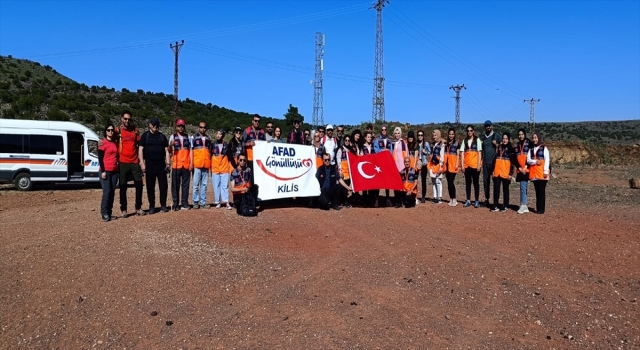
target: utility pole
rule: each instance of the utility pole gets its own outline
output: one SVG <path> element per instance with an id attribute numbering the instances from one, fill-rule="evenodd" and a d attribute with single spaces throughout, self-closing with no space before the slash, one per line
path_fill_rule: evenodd
<path id="1" fill-rule="evenodd" d="M 175 102 L 173 116 L 175 122 L 178 118 L 178 60 L 179 54 L 181 49 L 184 44 L 184 40 L 182 40 L 181 43 L 175 42 L 175 45 L 170 43 L 170 47 L 174 53 L 175 60 L 174 75 L 174 98 Z"/>
<path id="2" fill-rule="evenodd" d="M 382 12 L 382 10 L 386 4 L 389 4 L 389 0 L 377 0 L 375 4 L 371 7 L 376 9 L 377 13 L 376 32 L 375 57 L 374 76 L 373 103 L 373 107 L 372 118 L 374 123 L 379 122 L 385 122 L 384 81 L 383 48 Z"/>
<path id="3" fill-rule="evenodd" d="M 324 124 L 323 113 L 323 73 L 324 65 L 323 60 L 325 40 L 325 35 L 320 32 L 316 32 L 315 37 L 315 79 L 312 81 L 314 88 L 313 115 L 312 122 L 315 128 Z"/>
<path id="4" fill-rule="evenodd" d="M 454 90 L 456 94 L 455 99 L 456 104 L 455 109 L 455 124 L 457 128 L 460 128 L 460 92 L 462 89 L 466 89 L 465 85 L 463 84 L 459 85 L 451 86 L 450 89 Z"/>
<path id="5" fill-rule="evenodd" d="M 525 100 L 522 102 L 527 102 L 531 104 L 530 111 L 529 129 L 529 133 L 534 133 L 535 131 L 534 111 L 534 104 L 540 101 L 540 99 L 535 99 L 533 98 L 529 100 Z"/>

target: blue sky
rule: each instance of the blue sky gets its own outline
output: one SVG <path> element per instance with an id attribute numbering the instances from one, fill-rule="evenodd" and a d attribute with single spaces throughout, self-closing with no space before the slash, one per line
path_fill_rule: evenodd
<path id="1" fill-rule="evenodd" d="M 180 97 L 267 116 L 282 117 L 290 103 L 299 108 L 306 121 L 311 121 L 313 104 L 314 38 L 316 31 L 325 33 L 324 119 L 326 123 L 353 124 L 371 120 L 375 32 L 375 11 L 368 9 L 373 1 L 110 1 L 5 1 L 0 2 L 0 54 L 29 59 L 50 65 L 63 74 L 84 84 L 168 93 L 173 93 L 173 56 L 168 43 L 184 39 L 185 43 L 180 55 Z M 453 121 L 455 104 L 450 86 L 464 83 L 468 88 L 461 93 L 461 122 L 529 120 L 529 106 L 523 99 L 542 99 L 536 106 L 536 121 L 620 120 L 640 119 L 640 1 L 408 1 L 392 0 L 384 11 L 384 47 L 386 120 L 416 123 Z"/>

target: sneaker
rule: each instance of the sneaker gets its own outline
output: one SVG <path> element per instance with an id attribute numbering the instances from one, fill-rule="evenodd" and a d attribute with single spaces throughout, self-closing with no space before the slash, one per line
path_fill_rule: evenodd
<path id="1" fill-rule="evenodd" d="M 128 214 L 126 210 L 124 210 L 123 212 L 122 210 L 122 216 L 120 217 L 124 218 L 127 218 L 128 216 Z"/>
<path id="2" fill-rule="evenodd" d="M 479 201 L 475 201 L 474 206 L 474 208 L 479 208 L 480 204 Z"/>
<path id="3" fill-rule="evenodd" d="M 453 199 L 453 203 L 451 205 L 452 207 L 456 207 L 458 204 L 457 200 L 455 199 Z"/>
<path id="4" fill-rule="evenodd" d="M 179 211 L 180 209 L 180 207 L 176 205 L 174 205 L 172 209 L 175 211 Z"/>
<path id="5" fill-rule="evenodd" d="M 470 200 L 466 200 L 463 206 L 463 207 L 467 207 L 471 206 L 471 204 Z"/>
<path id="6" fill-rule="evenodd" d="M 491 212 L 498 212 L 499 210 L 499 208 L 497 207 L 495 207 L 491 209 Z"/>
<path id="7" fill-rule="evenodd" d="M 216 206 L 216 210 L 217 209 L 221 208 L 221 204 L 219 202 Z"/>
<path id="8" fill-rule="evenodd" d="M 179 209 L 182 210 L 188 210 L 191 208 L 188 206 L 183 206 Z"/>
<path id="9" fill-rule="evenodd" d="M 443 203 L 441 199 L 437 199 L 435 203 L 436 204 L 442 204 Z"/>
<path id="10" fill-rule="evenodd" d="M 450 201 L 446 204 L 449 206 L 453 206 L 453 200 L 448 200 Z"/>
<path id="11" fill-rule="evenodd" d="M 138 211 L 137 209 L 136 215 L 139 216 L 143 216 L 147 215 L 147 213 L 141 209 L 139 209 Z"/>
<path id="12" fill-rule="evenodd" d="M 415 205 L 416 204 L 417 206 L 420 202 L 416 197 Z"/>
<path id="13" fill-rule="evenodd" d="M 161 212 L 165 213 L 170 211 L 169 208 L 168 208 L 165 206 L 164 206 L 160 208 Z"/>
<path id="14" fill-rule="evenodd" d="M 209 209 L 212 207 L 208 204 L 206 204 L 202 207 L 205 209 Z"/>
<path id="15" fill-rule="evenodd" d="M 421 198 L 421 202 L 422 204 L 426 203 L 426 198 L 424 197 Z"/>
<path id="16" fill-rule="evenodd" d="M 193 209 L 199 209 L 200 208 L 199 204 L 194 204 L 193 207 Z"/>
<path id="17" fill-rule="evenodd" d="M 103 222 L 107 222 L 111 220 L 109 215 L 105 214 L 100 215 L 102 216 L 102 220 Z"/>
<path id="18" fill-rule="evenodd" d="M 226 208 L 229 210 L 233 209 L 232 208 L 232 206 L 228 203 L 226 203 Z"/>
<path id="19" fill-rule="evenodd" d="M 522 214 L 530 212 L 529 211 L 527 205 L 521 205 L 518 211 L 517 212 L 518 214 Z"/>
<path id="20" fill-rule="evenodd" d="M 507 208 L 505 207 L 503 207 L 500 211 L 500 212 L 505 213 L 507 212 Z"/>
<path id="21" fill-rule="evenodd" d="M 155 214 L 155 208 L 151 207 L 153 208 L 149 208 L 148 213 L 148 214 L 152 215 Z"/>
<path id="22" fill-rule="evenodd" d="M 336 204 L 337 205 L 333 205 L 332 208 L 337 211 L 341 210 L 341 208 Z"/>
<path id="23" fill-rule="evenodd" d="M 391 199 L 387 199 L 386 202 L 386 207 L 392 207 L 393 205 L 391 201 L 389 200 Z"/>

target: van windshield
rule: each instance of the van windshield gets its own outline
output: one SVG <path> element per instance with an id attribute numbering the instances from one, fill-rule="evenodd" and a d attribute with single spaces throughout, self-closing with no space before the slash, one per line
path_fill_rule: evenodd
<path id="1" fill-rule="evenodd" d="M 96 140 L 87 140 L 88 153 L 92 156 L 97 158 L 98 156 L 97 151 L 98 153 L 98 141 Z"/>

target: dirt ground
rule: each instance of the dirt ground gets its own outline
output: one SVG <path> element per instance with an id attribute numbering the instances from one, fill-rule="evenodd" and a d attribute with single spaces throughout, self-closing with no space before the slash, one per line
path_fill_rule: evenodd
<path id="1" fill-rule="evenodd" d="M 264 208 L 256 218 L 245 218 L 223 209 L 179 211 L 101 222 L 99 214 L 100 188 L 84 189 L 54 186 L 25 193 L 4 187 L 0 195 L 0 349 L 36 348 L 247 349 L 354 349 L 627 349 L 640 348 L 640 190 L 629 189 L 628 179 L 637 169 L 559 168 L 548 187 L 547 214 L 491 213 L 487 210 L 424 203 L 413 209 L 359 208 L 326 211 L 304 208 Z M 511 185 L 512 204 L 519 201 L 517 186 Z M 458 198 L 464 198 L 464 186 L 458 185 Z M 531 186 L 529 207 L 536 207 Z M 129 189 L 129 200 L 133 201 L 133 189 Z"/>

